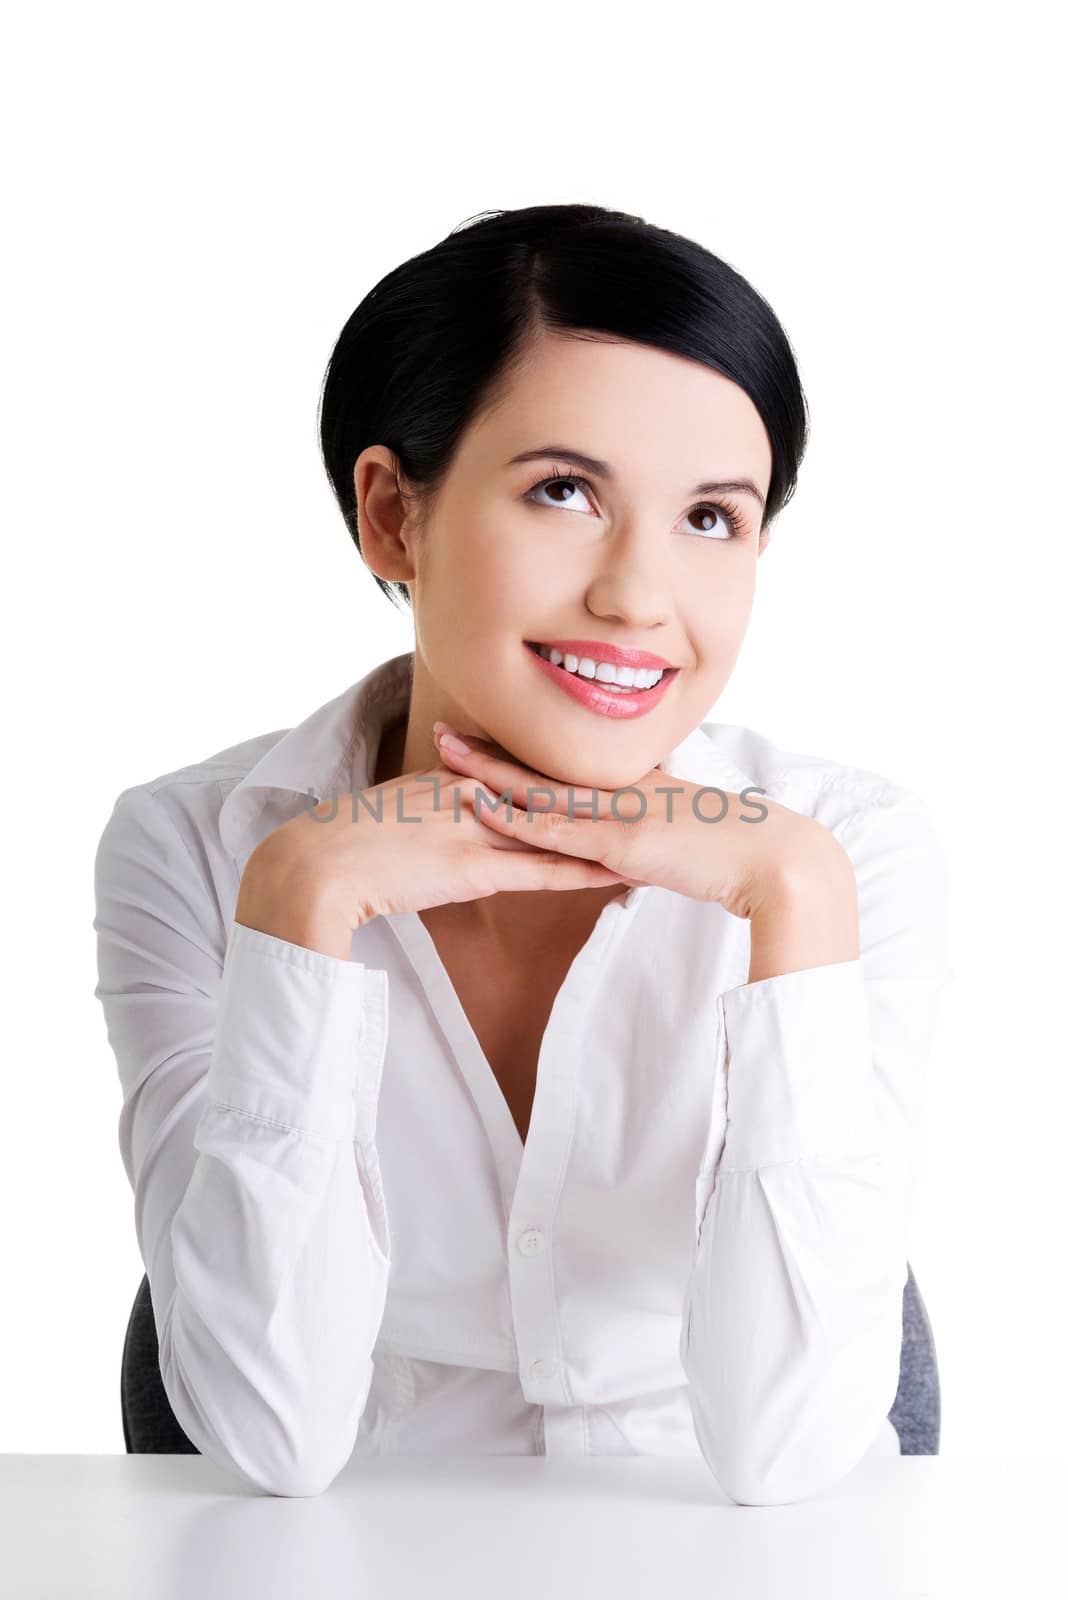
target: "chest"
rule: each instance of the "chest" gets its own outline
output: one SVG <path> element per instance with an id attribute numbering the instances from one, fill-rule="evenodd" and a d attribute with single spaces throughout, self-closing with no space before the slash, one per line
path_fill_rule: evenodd
<path id="1" fill-rule="evenodd" d="M 574 960 L 591 933 L 597 912 L 577 925 L 555 929 L 553 939 L 540 940 L 523 958 L 508 958 L 486 940 L 422 912 L 422 917 L 467 1019 L 508 1106 L 522 1141 L 526 1141 L 535 1093 L 542 1040 L 556 997 Z"/>

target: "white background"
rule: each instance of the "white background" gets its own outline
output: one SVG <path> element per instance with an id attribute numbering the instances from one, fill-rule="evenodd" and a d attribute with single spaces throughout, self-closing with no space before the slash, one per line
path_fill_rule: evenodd
<path id="1" fill-rule="evenodd" d="M 3 320 L 6 856 L 0 1451 L 121 1452 L 119 1353 L 141 1266 L 116 1134 L 120 1092 L 95 988 L 92 867 L 96 842 L 117 792 L 254 734 L 290 726 L 412 639 L 359 560 L 328 490 L 315 439 L 319 383 L 334 340 L 357 301 L 392 267 L 484 210 L 579 199 L 619 208 L 689 235 L 727 259 L 770 300 L 796 348 L 814 427 L 798 490 L 760 564 L 756 610 L 736 673 L 710 717 L 753 725 L 781 745 L 884 772 L 930 801 L 950 860 L 953 972 L 932 1060 L 928 1118 L 910 1256 L 935 1329 L 943 1389 L 943 1453 L 1061 1450 L 1063 1434 L 1065 1151 L 1063 751 L 1064 375 L 1063 141 L 1052 6 L 657 6 L 644 13 L 594 6 L 383 8 L 230 4 L 26 6 L 8 26 L 0 97 L 6 158 Z"/>

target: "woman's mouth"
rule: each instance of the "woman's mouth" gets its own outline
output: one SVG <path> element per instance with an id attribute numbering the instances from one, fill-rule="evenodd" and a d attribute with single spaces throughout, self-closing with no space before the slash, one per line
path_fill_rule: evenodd
<path id="1" fill-rule="evenodd" d="M 678 668 L 652 669 L 623 667 L 587 656 L 568 654 L 548 645 L 523 641 L 537 668 L 574 700 L 600 715 L 618 719 L 628 719 L 646 714 L 658 704 L 679 672 Z"/>

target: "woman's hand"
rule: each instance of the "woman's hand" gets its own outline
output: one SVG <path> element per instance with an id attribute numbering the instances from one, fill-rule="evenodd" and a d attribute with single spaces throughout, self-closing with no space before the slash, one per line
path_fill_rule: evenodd
<path id="1" fill-rule="evenodd" d="M 752 920 L 765 911 L 799 907 L 808 889 L 833 883 L 839 900 L 853 874 L 847 853 L 823 824 L 764 797 L 745 799 L 729 791 L 707 788 L 668 775 L 657 765 L 635 785 L 615 792 L 571 786 L 504 759 L 485 741 L 460 735 L 469 748 L 465 754 L 441 738 L 459 736 L 446 723 L 435 723 L 439 754 L 454 770 L 480 782 L 514 806 L 481 810 L 479 825 L 501 837 L 528 842 L 548 851 L 602 864 L 627 884 L 655 884 L 695 898 L 717 902 L 734 915 Z"/>
<path id="2" fill-rule="evenodd" d="M 511 838 L 482 826 L 477 816 L 493 798 L 475 777 L 465 778 L 438 764 L 350 794 L 340 794 L 300 813 L 267 836 L 250 855 L 242 879 L 234 917 L 239 923 L 331 955 L 347 958 L 353 931 L 376 915 L 415 911 L 447 903 L 471 900 L 504 891 L 571 890 L 621 883 L 613 868 L 569 851 L 558 852 L 541 841 Z"/>

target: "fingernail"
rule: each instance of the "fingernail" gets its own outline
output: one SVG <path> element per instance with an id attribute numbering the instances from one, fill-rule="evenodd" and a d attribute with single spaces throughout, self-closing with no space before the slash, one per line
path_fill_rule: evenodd
<path id="1" fill-rule="evenodd" d="M 447 734 L 443 734 L 439 736 L 439 744 L 455 750 L 458 753 L 466 754 L 471 753 L 470 747 L 455 735 Z"/>

